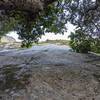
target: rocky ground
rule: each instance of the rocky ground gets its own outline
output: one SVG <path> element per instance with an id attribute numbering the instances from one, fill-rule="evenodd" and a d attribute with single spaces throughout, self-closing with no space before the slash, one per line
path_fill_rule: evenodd
<path id="1" fill-rule="evenodd" d="M 21 47 L 21 43 L 19 42 L 8 43 L 4 42 L 5 43 L 0 43 L 0 51 L 6 49 L 15 49 L 16 48 L 17 49 Z"/>
<path id="2" fill-rule="evenodd" d="M 65 46 L 49 45 L 45 45 L 47 46 L 35 46 L 29 49 L 17 50 L 17 49 L 2 51 L 0 51 L 0 100 L 100 100 L 100 56 L 98 56 L 90 54 L 82 54 L 71 52 L 69 47 Z"/>

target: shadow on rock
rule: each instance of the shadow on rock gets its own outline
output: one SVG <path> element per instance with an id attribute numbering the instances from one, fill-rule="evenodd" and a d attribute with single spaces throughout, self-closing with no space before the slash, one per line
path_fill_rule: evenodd
<path id="1" fill-rule="evenodd" d="M 0 70 L 0 88 L 1 92 L 6 93 L 8 94 L 9 92 L 9 94 L 12 93 L 16 92 L 22 89 L 26 89 L 26 88 L 29 84 L 30 82 L 31 72 L 29 68 L 24 65 L 20 66 L 16 65 L 4 65 Z"/>

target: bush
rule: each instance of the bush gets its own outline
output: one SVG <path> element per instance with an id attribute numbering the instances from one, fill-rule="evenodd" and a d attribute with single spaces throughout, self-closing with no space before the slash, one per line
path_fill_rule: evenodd
<path id="1" fill-rule="evenodd" d="M 99 38 L 95 38 L 97 39 L 94 39 L 91 45 L 91 51 L 96 53 L 100 53 L 100 39 Z"/>
<path id="2" fill-rule="evenodd" d="M 21 47 L 24 48 L 28 48 L 32 47 L 32 42 L 28 41 L 22 41 Z"/>
<path id="3" fill-rule="evenodd" d="M 71 47 L 75 52 L 82 53 L 89 53 L 87 52 L 91 50 L 91 43 L 90 36 L 85 34 L 80 30 L 78 30 L 74 33 L 70 33 L 72 34 L 69 36 L 71 39 L 70 43 L 69 43 Z"/>

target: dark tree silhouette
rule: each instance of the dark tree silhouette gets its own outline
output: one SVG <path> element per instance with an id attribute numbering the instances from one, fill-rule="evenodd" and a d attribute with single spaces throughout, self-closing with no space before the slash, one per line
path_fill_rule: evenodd
<path id="1" fill-rule="evenodd" d="M 67 30 L 66 29 L 65 25 L 66 25 L 68 21 L 77 26 L 77 28 L 81 29 L 84 33 L 89 34 L 90 34 L 99 38 L 100 38 L 100 0 L 1 0 L 0 3 L 0 21 L 1 25 L 0 30 L 0 35 L 2 35 L 7 32 L 12 30 L 16 30 L 19 35 L 19 38 L 23 40 L 24 41 L 23 43 L 27 44 L 27 43 L 31 44 L 34 40 L 36 42 L 41 36 L 42 35 L 46 32 L 62 33 Z M 26 40 L 26 43 L 25 42 Z"/>

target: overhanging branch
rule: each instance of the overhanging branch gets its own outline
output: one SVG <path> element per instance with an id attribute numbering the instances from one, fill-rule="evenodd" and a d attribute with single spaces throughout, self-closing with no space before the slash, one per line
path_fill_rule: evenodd
<path id="1" fill-rule="evenodd" d="M 4 10 L 9 12 L 10 11 L 16 10 L 25 12 L 30 14 L 31 15 L 36 16 L 36 14 L 37 14 L 44 9 L 45 6 L 47 6 L 52 3 L 58 0 L 0 0 L 0 10 Z"/>

